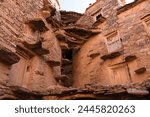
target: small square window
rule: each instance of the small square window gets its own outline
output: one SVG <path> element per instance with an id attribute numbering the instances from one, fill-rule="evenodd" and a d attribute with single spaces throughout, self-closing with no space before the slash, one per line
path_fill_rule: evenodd
<path id="1" fill-rule="evenodd" d="M 122 48 L 122 43 L 120 38 L 118 34 L 119 33 L 115 31 L 115 32 L 112 33 L 106 36 L 106 43 L 109 54 L 110 53 L 117 51 Z"/>
<path id="2" fill-rule="evenodd" d="M 97 9 L 99 10 L 96 10 L 90 15 L 94 17 L 95 21 L 99 20 L 102 16 L 101 11 L 101 9 Z"/>

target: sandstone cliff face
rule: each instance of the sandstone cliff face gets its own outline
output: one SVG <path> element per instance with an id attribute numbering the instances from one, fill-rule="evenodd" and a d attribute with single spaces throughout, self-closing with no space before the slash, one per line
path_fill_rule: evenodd
<path id="1" fill-rule="evenodd" d="M 88 8 L 84 14 L 82 14 L 70 11 L 60 11 L 60 6 L 58 0 L 40 0 L 36 1 L 32 0 L 6 0 L 4 1 L 0 1 L 0 76 L 0 99 L 149 99 L 150 83 L 150 65 L 149 61 L 150 53 L 149 55 L 150 21 L 150 17 L 149 0 L 136 0 L 132 3 L 128 4 L 122 3 L 117 0 L 99 0 Z"/>

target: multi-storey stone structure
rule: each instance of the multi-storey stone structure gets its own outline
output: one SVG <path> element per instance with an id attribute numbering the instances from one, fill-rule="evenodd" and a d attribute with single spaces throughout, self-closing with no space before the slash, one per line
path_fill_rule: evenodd
<path id="1" fill-rule="evenodd" d="M 92 81 L 102 85 L 117 84 L 136 82 L 140 82 L 148 78 L 150 74 L 149 71 L 149 31 L 149 14 L 150 10 L 148 6 L 149 6 L 149 1 L 144 0 L 138 0 L 132 3 L 122 6 L 122 4 L 116 0 L 106 0 L 108 1 L 99 0 L 88 8 L 87 9 L 85 14 L 90 15 L 93 19 L 93 24 L 89 27 L 95 27 L 100 29 L 101 33 L 95 36 L 90 38 L 88 42 L 81 47 L 80 54 L 76 57 L 82 64 L 77 63 L 75 71 L 76 77 L 75 83 L 76 81 L 78 86 L 80 81 L 81 86 L 86 83 L 81 81 L 81 77 L 86 79 L 87 84 L 92 82 Z M 141 74 L 137 73 L 136 71 L 140 70 L 143 71 Z M 95 56 L 92 58 L 91 56 Z"/>
<path id="2" fill-rule="evenodd" d="M 0 97 L 2 99 L 149 99 L 150 83 L 150 63 L 149 59 L 150 55 L 150 7 L 149 9 L 150 1 L 148 0 L 136 0 L 127 4 L 125 0 L 98 0 L 87 8 L 84 14 L 81 14 L 73 12 L 60 11 L 59 1 L 55 0 L 40 0 L 36 1 L 28 0 L 8 0 L 0 2 L 0 81 L 1 83 L 0 88 L 1 92 Z"/>

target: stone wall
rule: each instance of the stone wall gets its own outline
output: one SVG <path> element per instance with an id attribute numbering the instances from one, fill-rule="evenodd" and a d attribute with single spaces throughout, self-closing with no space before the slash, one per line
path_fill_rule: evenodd
<path id="1" fill-rule="evenodd" d="M 124 3 L 120 4 L 117 0 L 98 0 L 86 10 L 85 14 L 78 14 L 80 13 L 61 11 L 62 19 L 61 20 L 59 11 L 60 7 L 57 0 L 40 0 L 36 1 L 30 0 L 0 0 L 0 92 L 0 99 L 134 99 L 149 99 L 150 83 L 149 76 L 150 78 L 150 64 L 149 60 L 150 56 L 149 48 L 150 44 L 149 37 L 150 39 L 150 10 L 149 8 L 150 0 L 136 0 L 132 3 L 124 5 Z"/>
<path id="2" fill-rule="evenodd" d="M 61 51 L 58 40 L 56 38 L 52 28 L 51 26 L 52 25 L 47 23 L 46 18 L 49 17 L 53 12 L 53 17 L 57 19 L 56 20 L 60 19 L 59 11 L 60 9 L 59 3 L 54 0 L 55 1 L 39 0 L 1 0 L 0 3 L 0 42 L 2 42 L 8 45 L 16 50 L 17 57 L 18 55 L 20 59 L 20 61 L 19 62 L 7 67 L 7 63 L 5 66 L 1 62 L 0 65 L 1 67 L 4 66 L 2 70 L 1 68 L 1 78 L 6 77 L 2 74 L 4 69 L 6 69 L 7 78 L 10 83 L 30 89 L 39 91 L 40 90 L 46 90 L 49 86 L 58 84 L 57 83 L 54 77 L 61 74 L 60 68 L 61 60 Z M 36 31 L 39 30 L 38 26 L 42 26 L 41 25 L 45 26 L 43 30 L 41 31 Z M 36 30 L 33 31 L 33 25 L 37 25 Z M 25 43 L 29 45 L 29 46 L 22 45 Z M 53 65 L 56 61 L 57 65 Z M 55 11 L 56 8 L 56 13 Z M 40 35 L 39 37 L 37 36 Z"/>
<path id="3" fill-rule="evenodd" d="M 88 42 L 86 42 L 76 56 L 74 60 L 74 86 L 79 87 L 77 86 L 83 87 L 87 84 L 112 85 L 117 84 L 123 84 L 135 82 L 140 82 L 148 78 L 150 75 L 149 52 L 149 37 L 148 33 L 144 27 L 143 23 L 142 18 L 150 13 L 149 5 L 150 1 L 148 0 L 140 1 L 142 0 L 137 0 L 133 3 L 124 6 L 120 6 L 117 0 L 108 0 L 106 1 L 102 0 L 98 1 L 88 8 L 85 14 L 89 14 L 95 18 L 99 14 L 106 19 L 103 22 L 100 18 L 96 23 L 95 28 L 97 28 L 102 32 L 96 36 L 91 37 Z M 116 49 L 116 53 L 107 51 L 108 45 L 107 39 L 112 38 L 116 34 L 116 39 L 120 40 L 122 48 Z M 140 74 L 139 74 L 134 71 L 141 69 L 145 72 Z M 131 62 L 124 61 L 128 58 L 135 58 Z M 119 11 L 124 10 L 123 13 Z M 118 75 L 113 75 L 116 73 Z M 124 74 L 129 74 L 127 76 Z"/>
<path id="4" fill-rule="evenodd" d="M 13 43 L 13 44 L 21 40 L 19 39 L 22 38 L 23 34 L 22 30 L 23 30 L 24 27 L 23 23 L 27 20 L 31 18 L 36 17 L 37 13 L 43 6 L 43 1 L 41 0 L 39 0 L 35 2 L 35 0 L 28 0 L 30 1 L 22 0 L 5 0 L 0 2 L 0 16 L 1 14 L 0 21 L 0 39 L 1 41 L 5 41 Z"/>
<path id="5" fill-rule="evenodd" d="M 28 19 L 32 19 L 38 17 L 39 14 L 38 14 L 40 10 L 44 7 L 43 0 L 36 0 L 38 1 L 32 0 L 1 0 L 0 3 L 0 36 L 0 40 L 2 41 L 14 43 L 19 42 L 23 35 L 23 32 L 22 32 L 24 28 L 24 22 L 28 20 Z M 55 4 L 57 3 L 53 3 Z M 54 5 L 56 6 L 58 5 Z"/>

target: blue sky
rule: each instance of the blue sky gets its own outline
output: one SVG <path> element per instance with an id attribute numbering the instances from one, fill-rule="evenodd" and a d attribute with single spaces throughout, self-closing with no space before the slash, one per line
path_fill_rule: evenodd
<path id="1" fill-rule="evenodd" d="M 63 10 L 72 11 L 81 12 L 79 13 L 84 13 L 85 9 L 89 6 L 90 3 L 93 3 L 97 0 L 60 0 L 61 8 Z"/>
<path id="2" fill-rule="evenodd" d="M 85 9 L 89 6 L 90 3 L 93 3 L 97 0 L 60 0 L 61 8 L 63 10 L 70 11 L 74 11 L 82 13 L 84 13 Z M 135 0 L 126 0 L 127 3 L 134 1 Z"/>

